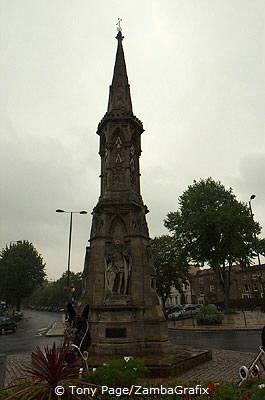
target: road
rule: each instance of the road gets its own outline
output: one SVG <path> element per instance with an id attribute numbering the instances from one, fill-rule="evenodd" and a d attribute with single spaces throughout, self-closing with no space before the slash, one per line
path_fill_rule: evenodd
<path id="1" fill-rule="evenodd" d="M 17 333 L 7 333 L 4 335 L 0 335 L 0 353 L 4 353 L 8 355 L 23 353 L 28 353 L 35 349 L 37 346 L 42 347 L 45 345 L 50 345 L 55 341 L 60 342 L 61 338 L 46 337 L 41 335 L 41 331 L 62 317 L 61 313 L 44 312 L 28 310 L 24 310 L 24 319 L 18 325 Z M 239 351 L 250 352 L 256 352 L 261 343 L 260 337 L 262 331 L 223 331 L 216 331 L 212 332 L 202 331 L 178 330 L 169 329 L 170 339 L 177 344 L 190 346 L 205 349 L 219 349 Z"/>
<path id="2" fill-rule="evenodd" d="M 240 331 L 232 330 L 214 331 L 210 332 L 204 331 L 178 330 L 170 329 L 169 332 L 170 336 L 170 340 L 177 344 L 191 346 L 196 348 L 207 349 L 218 349 L 238 351 L 245 352 L 257 352 L 258 348 L 261 344 L 261 331 L 252 330 L 244 330 Z"/>
<path id="3" fill-rule="evenodd" d="M 62 340 L 60 338 L 48 337 L 41 335 L 41 331 L 49 326 L 57 320 L 62 317 L 62 313 L 43 312 L 37 311 L 27 310 L 23 310 L 24 316 L 22 321 L 18 323 L 18 327 L 16 333 L 5 333 L 4 335 L 0 335 L 0 352 L 9 355 L 23 353 L 28 353 L 35 349 L 37 346 L 42 347 L 45 345 L 51 345 L 54 341 L 59 342 Z"/>

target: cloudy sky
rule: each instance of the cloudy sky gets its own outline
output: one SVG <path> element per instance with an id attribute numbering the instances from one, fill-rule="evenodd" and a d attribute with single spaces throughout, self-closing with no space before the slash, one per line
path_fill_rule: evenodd
<path id="1" fill-rule="evenodd" d="M 116 24 L 118 16 L 123 19 L 124 48 L 135 116 L 143 121 L 145 131 L 142 136 L 141 179 L 143 197 L 150 210 L 148 220 L 151 237 L 165 233 L 163 220 L 168 212 L 178 209 L 177 198 L 193 180 L 211 176 L 233 190 L 241 201 L 247 201 L 253 192 L 258 197 L 252 202 L 256 218 L 265 229 L 265 143 L 264 139 L 265 117 L 265 4 L 264 0 L 96 0 L 0 0 L 0 114 L 1 212 L 0 247 L 12 241 L 26 239 L 33 242 L 47 264 L 47 272 L 50 279 L 57 279 L 67 267 L 69 215 L 54 213 L 57 208 L 68 210 L 88 210 L 88 215 L 74 215 L 71 269 L 82 271 L 85 247 L 89 238 L 91 219 L 90 213 L 98 200 L 99 188 L 100 160 L 98 154 L 99 137 L 95 134 L 98 123 L 106 111 L 109 85 L 112 77 L 116 47 Z"/>

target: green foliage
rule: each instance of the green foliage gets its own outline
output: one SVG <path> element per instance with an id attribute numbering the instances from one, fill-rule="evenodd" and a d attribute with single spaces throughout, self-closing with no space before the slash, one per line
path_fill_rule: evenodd
<path id="1" fill-rule="evenodd" d="M 241 391 L 239 387 L 238 389 L 238 386 L 230 384 L 223 384 L 215 386 L 215 389 L 212 394 L 214 400 L 237 400 L 241 399 Z M 202 398 L 206 396 L 201 396 L 201 399 L 204 399 Z"/>
<path id="2" fill-rule="evenodd" d="M 196 316 L 197 323 L 200 325 L 214 325 L 221 324 L 223 319 L 223 316 L 219 313 L 217 312 L 217 308 L 214 304 L 210 304 L 201 308 L 199 312 Z"/>
<path id="3" fill-rule="evenodd" d="M 44 268 L 46 268 L 42 258 L 33 245 L 33 244 L 27 241 L 24 241 L 16 244 L 11 244 L 2 250 L 0 254 L 0 296 L 1 300 L 5 300 L 9 303 L 16 304 L 19 310 L 21 300 L 32 293 L 44 280 L 45 274 Z"/>
<path id="4" fill-rule="evenodd" d="M 66 297 L 66 293 L 65 288 L 67 280 L 67 272 L 65 272 L 58 280 L 52 283 L 47 283 L 43 285 L 43 286 L 39 288 L 27 299 L 27 303 L 32 305 L 45 306 L 54 306 L 63 307 L 65 302 Z M 76 299 L 80 297 L 81 291 L 82 272 L 75 273 L 70 271 L 70 287 L 75 289 L 72 296 Z"/>
<path id="5" fill-rule="evenodd" d="M 156 237 L 151 240 L 151 246 L 154 264 L 156 279 L 156 288 L 158 294 L 162 300 L 164 307 L 166 300 L 169 296 L 172 285 L 182 293 L 182 283 L 188 281 L 188 263 L 182 248 L 178 247 L 178 242 L 173 238 L 167 235 L 162 235 L 164 236 Z"/>
<path id="6" fill-rule="evenodd" d="M 184 249 L 190 260 L 200 265 L 206 263 L 215 270 L 224 291 L 226 301 L 229 301 L 230 274 L 232 263 L 239 263 L 242 265 L 249 265 L 257 250 L 258 242 L 255 238 L 260 232 L 261 228 L 259 224 L 253 220 L 251 213 L 247 204 L 238 201 L 233 193 L 231 187 L 228 191 L 219 181 L 214 181 L 211 177 L 204 180 L 196 181 L 179 197 L 179 211 L 169 213 L 165 221 L 165 225 L 174 235 Z"/>
<path id="7" fill-rule="evenodd" d="M 146 374 L 147 370 L 144 366 L 143 362 L 139 360 L 128 357 L 124 357 L 124 359 L 110 361 L 109 363 L 101 367 L 98 367 L 89 378 L 93 383 L 101 385 L 124 387 L 128 387 L 134 384 L 137 384 L 142 377 Z"/>
<path id="8" fill-rule="evenodd" d="M 214 314 L 218 312 L 217 307 L 213 304 L 209 304 L 207 305 L 206 305 L 202 307 L 201 308 L 199 314 L 205 315 L 206 314 Z"/>

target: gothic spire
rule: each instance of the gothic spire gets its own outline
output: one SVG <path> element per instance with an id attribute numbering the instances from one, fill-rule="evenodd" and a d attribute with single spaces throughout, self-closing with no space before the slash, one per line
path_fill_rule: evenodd
<path id="1" fill-rule="evenodd" d="M 132 106 L 130 92 L 130 85 L 129 87 L 127 72 L 122 43 L 123 37 L 120 29 L 118 29 L 118 33 L 116 37 L 118 42 L 112 83 L 110 87 L 108 107 L 107 113 L 114 111 L 119 111 L 128 113 L 132 113 Z"/>

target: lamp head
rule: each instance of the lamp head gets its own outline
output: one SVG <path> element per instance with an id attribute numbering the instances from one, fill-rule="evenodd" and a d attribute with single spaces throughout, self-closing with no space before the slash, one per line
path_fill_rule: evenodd
<path id="1" fill-rule="evenodd" d="M 83 211 L 78 212 L 81 214 L 87 214 L 87 211 L 83 210 Z"/>
<path id="2" fill-rule="evenodd" d="M 56 212 L 59 213 L 64 213 L 66 211 L 59 209 L 57 209 Z"/>
<path id="3" fill-rule="evenodd" d="M 252 194 L 250 197 L 250 201 L 251 200 L 255 199 L 256 195 Z"/>

